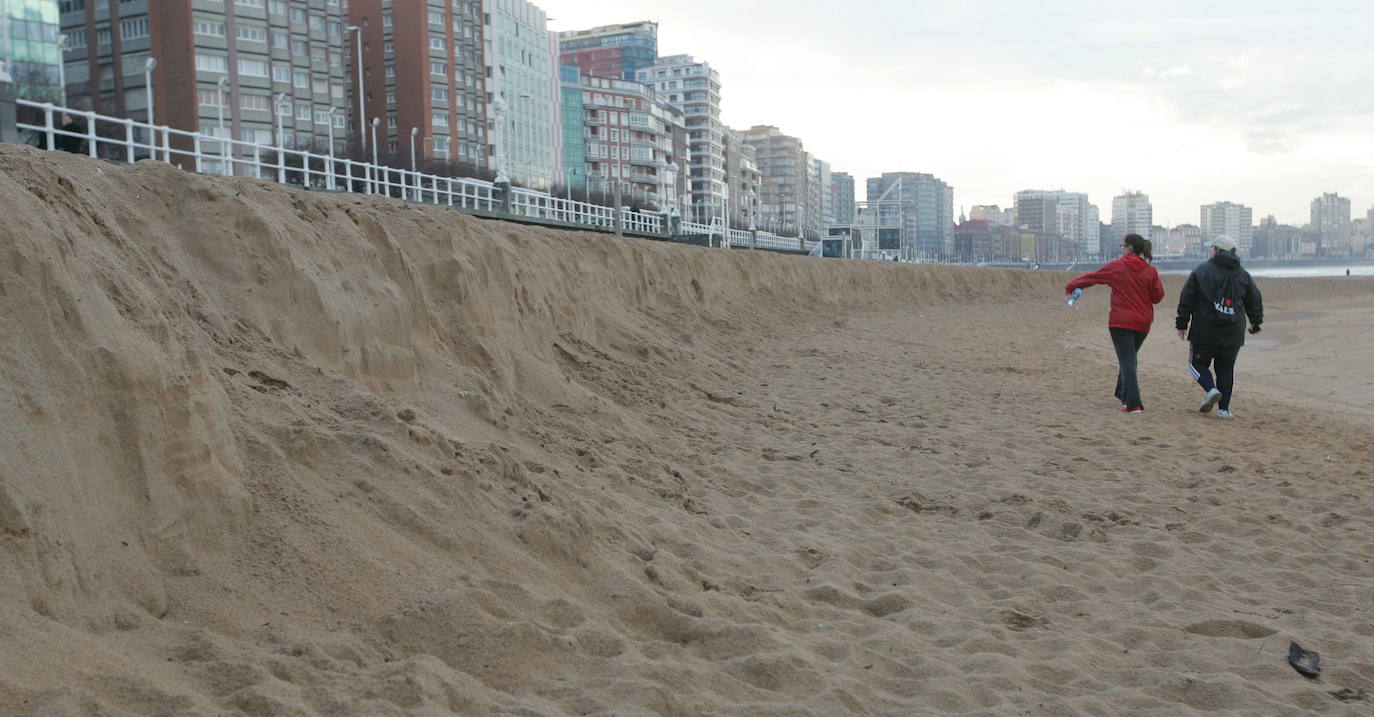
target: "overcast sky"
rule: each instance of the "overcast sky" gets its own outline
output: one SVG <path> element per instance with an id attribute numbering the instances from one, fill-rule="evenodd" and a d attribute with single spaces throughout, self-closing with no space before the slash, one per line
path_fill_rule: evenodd
<path id="1" fill-rule="evenodd" d="M 721 72 L 723 121 L 736 129 L 770 123 L 803 140 L 808 151 L 856 177 L 862 201 L 864 179 L 888 170 L 932 173 L 954 186 L 956 205 L 1010 204 L 1014 191 L 1031 188 L 1087 192 L 1109 222 L 1111 199 L 1125 187 L 1150 194 L 1157 224 L 1198 223 L 1200 204 L 1229 199 L 1254 207 L 1256 223 L 1270 213 L 1287 223 L 1306 223 L 1311 199 L 1326 190 L 1351 197 L 1354 216 L 1365 216 L 1374 198 L 1374 0 L 1324 0 L 1320 3 L 1262 0 L 1045 0 L 534 0 L 549 13 L 553 31 L 648 19 L 660 22 L 659 55 L 688 53 Z"/>

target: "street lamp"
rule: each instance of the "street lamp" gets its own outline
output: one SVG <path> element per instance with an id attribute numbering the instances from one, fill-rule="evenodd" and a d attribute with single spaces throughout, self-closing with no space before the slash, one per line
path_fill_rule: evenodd
<path id="1" fill-rule="evenodd" d="M 412 127 L 410 134 L 410 163 L 412 172 L 416 172 L 416 139 L 418 135 L 419 129 L 418 127 Z"/>
<path id="2" fill-rule="evenodd" d="M 750 221 L 749 226 L 749 230 L 751 233 L 757 231 L 755 216 L 757 212 L 756 196 L 756 192 L 751 188 L 748 193 L 747 198 L 749 206 L 749 217 Z"/>
<path id="3" fill-rule="evenodd" d="M 370 126 L 372 146 L 372 172 L 374 176 L 373 184 L 376 182 L 375 175 L 378 168 L 379 168 L 376 135 L 377 128 L 381 121 L 379 117 L 375 117 L 370 121 Z"/>
<path id="4" fill-rule="evenodd" d="M 492 110 L 498 132 L 497 142 L 498 156 L 498 165 L 495 183 L 509 185 L 510 181 L 507 171 L 506 142 L 506 134 L 504 122 L 507 105 L 503 97 L 498 95 L 492 102 Z"/>
<path id="5" fill-rule="evenodd" d="M 328 156 L 332 159 L 335 154 L 334 131 L 334 118 L 339 110 L 336 106 L 330 106 L 328 112 Z"/>
<path id="6" fill-rule="evenodd" d="M 68 37 L 64 34 L 59 34 L 58 39 L 59 59 L 58 64 L 59 84 L 61 104 L 65 108 L 67 105 L 67 97 L 65 71 L 65 53 L 68 48 Z"/>
<path id="7" fill-rule="evenodd" d="M 287 93 L 278 93 L 275 98 L 276 122 L 277 128 L 276 145 L 280 148 L 285 148 L 282 108 L 286 106 Z"/>
<path id="8" fill-rule="evenodd" d="M 152 73 L 157 64 L 157 59 L 150 57 L 145 60 L 145 91 L 147 98 L 148 110 L 147 108 L 148 122 L 150 126 L 155 125 L 155 115 L 154 108 L 155 100 L 152 82 Z"/>
<path id="9" fill-rule="evenodd" d="M 218 128 L 220 158 L 222 170 L 226 168 L 225 162 L 229 152 L 228 150 L 227 137 L 224 120 L 224 106 L 225 102 L 224 95 L 228 81 L 228 77 L 220 77 L 217 82 L 217 96 Z M 232 164 L 228 164 L 227 168 L 232 170 Z M 229 172 L 225 171 L 226 177 Z"/>
<path id="10" fill-rule="evenodd" d="M 356 25 L 347 25 L 347 31 L 357 33 L 355 37 L 355 55 L 357 59 L 357 74 L 358 92 L 357 103 L 359 110 L 359 132 L 364 152 L 367 148 L 367 134 L 366 130 L 367 124 L 365 102 L 362 47 L 361 27 Z"/>

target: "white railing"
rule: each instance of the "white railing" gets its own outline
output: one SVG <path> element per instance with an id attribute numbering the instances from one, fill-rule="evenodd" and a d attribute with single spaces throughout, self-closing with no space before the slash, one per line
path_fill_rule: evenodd
<path id="1" fill-rule="evenodd" d="M 312 152 L 214 136 L 20 99 L 17 105 L 41 111 L 42 124 L 18 123 L 18 128 L 38 134 L 43 149 L 54 150 L 70 138 L 91 157 L 132 163 L 140 159 L 156 159 L 200 173 L 253 177 L 287 185 L 388 197 L 467 210 L 504 213 L 517 217 L 557 221 L 563 223 L 663 237 L 671 233 L 673 222 L 665 213 L 616 208 L 567 199 L 528 189 L 511 188 L 509 206 L 504 206 L 495 184 L 479 179 L 440 176 Z M 762 248 L 798 252 L 808 252 L 817 242 L 684 221 L 679 224 L 680 234 L 708 236 L 710 245 L 728 248 Z M 83 131 L 64 130 L 56 119 L 66 115 L 84 120 Z"/>

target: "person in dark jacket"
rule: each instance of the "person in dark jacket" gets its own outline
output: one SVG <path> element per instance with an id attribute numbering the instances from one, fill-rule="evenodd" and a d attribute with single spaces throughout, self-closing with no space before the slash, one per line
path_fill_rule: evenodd
<path id="1" fill-rule="evenodd" d="M 1216 416 L 1226 419 L 1235 418 L 1230 409 L 1234 379 L 1234 367 L 1240 348 L 1244 345 L 1247 319 L 1250 334 L 1258 333 L 1263 320 L 1262 296 L 1252 277 L 1241 266 L 1234 239 L 1226 235 L 1221 235 L 1207 243 L 1210 258 L 1191 272 L 1180 294 L 1175 324 L 1179 338 L 1190 342 L 1189 367 L 1191 374 L 1205 392 L 1199 411 L 1206 413 L 1217 407 Z"/>
<path id="2" fill-rule="evenodd" d="M 69 114 L 63 114 L 62 123 L 59 128 L 63 132 L 69 134 L 55 134 L 54 143 L 56 149 L 63 151 L 80 154 L 85 152 L 85 139 L 81 136 L 87 131 L 84 126 Z"/>
<path id="3" fill-rule="evenodd" d="M 1158 303 L 1164 298 L 1164 290 L 1158 272 L 1145 258 L 1149 251 L 1149 243 L 1139 235 L 1129 234 L 1123 238 L 1121 258 L 1109 262 L 1096 271 L 1084 274 L 1069 282 L 1065 288 L 1066 294 L 1075 290 L 1099 284 L 1108 284 L 1112 290 L 1108 327 L 1118 359 L 1119 369 L 1115 394 L 1121 405 L 1121 411 L 1131 414 L 1142 413 L 1144 409 L 1137 379 L 1137 354 L 1150 330 L 1154 315 L 1153 305 Z"/>

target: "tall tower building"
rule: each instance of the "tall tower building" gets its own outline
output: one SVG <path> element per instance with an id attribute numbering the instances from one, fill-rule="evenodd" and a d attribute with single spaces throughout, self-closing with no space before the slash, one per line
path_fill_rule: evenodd
<path id="1" fill-rule="evenodd" d="M 558 155 L 562 130 L 558 107 L 561 102 L 553 39 L 547 29 L 547 17 L 544 11 L 527 0 L 481 0 L 487 23 L 483 38 L 488 100 L 502 99 L 505 106 L 504 122 L 494 130 L 489 165 L 496 170 L 503 148 L 511 180 L 519 185 L 542 190 L 550 188 L 561 168 Z"/>
<path id="2" fill-rule="evenodd" d="M 1249 256 L 1253 243 L 1253 209 L 1237 203 L 1224 201 L 1201 206 L 1199 230 L 1199 241 L 1204 242 L 1224 234 L 1236 240 L 1239 252 Z"/>
<path id="3" fill-rule="evenodd" d="M 653 65 L 657 58 L 657 23 L 648 21 L 632 23 L 609 25 L 583 30 L 562 32 L 558 34 L 560 64 L 577 66 L 582 74 L 636 81 L 636 71 Z"/>
<path id="4" fill-rule="evenodd" d="M 1312 231 L 1320 235 L 1320 253 L 1324 255 L 1337 255 L 1350 253 L 1351 247 L 1351 203 L 1349 197 L 1342 197 L 1337 193 L 1324 193 L 1311 202 L 1310 222 Z"/>
<path id="5" fill-rule="evenodd" d="M 762 226 L 770 231 L 786 233 L 803 230 L 807 222 L 806 210 L 811 172 L 806 153 L 800 139 L 784 134 L 775 126 L 761 125 L 752 127 L 742 133 L 743 142 L 753 148 L 760 173 L 759 214 Z"/>
<path id="6" fill-rule="evenodd" d="M 362 31 L 365 117 L 380 119 L 377 135 L 379 155 L 393 154 L 392 163 L 409 153 L 412 129 L 415 133 L 416 153 L 421 157 L 478 168 L 484 165 L 487 153 L 485 72 L 482 61 L 484 24 L 480 0 L 397 2 L 393 0 L 349 0 L 350 23 Z M 350 86 L 350 95 L 357 95 L 356 79 Z M 355 106 L 352 114 L 355 125 L 358 115 Z"/>
<path id="7" fill-rule="evenodd" d="M 324 151 L 332 122 L 339 145 L 346 137 L 347 117 L 348 51 L 344 28 L 348 24 L 342 0 L 238 0 L 234 2 L 131 2 L 127 0 L 66 0 L 60 4 L 62 32 L 67 36 L 66 69 L 69 105 L 146 122 L 149 114 L 149 89 L 144 81 L 149 60 L 156 60 L 151 76 L 154 121 L 160 125 L 263 144 Z M 212 143 L 202 149 L 212 154 L 220 150 Z M 281 117 L 281 136 L 277 136 L 277 117 Z M 216 171 L 215 160 L 209 160 L 209 171 Z"/>
<path id="8" fill-rule="evenodd" d="M 953 220 L 953 189 L 943 181 L 929 174 L 907 172 L 891 172 L 867 180 L 867 198 L 869 202 L 882 201 L 901 201 L 903 224 L 901 235 L 901 249 L 905 258 L 935 260 L 954 255 Z"/>
<path id="9" fill-rule="evenodd" d="M 659 58 L 652 66 L 636 70 L 637 81 L 650 85 L 658 94 L 683 112 L 689 141 L 689 163 L 687 168 L 692 206 L 687 216 L 694 221 L 704 221 L 719 213 L 724 205 L 726 192 L 724 128 L 720 120 L 720 76 L 705 62 L 698 62 L 687 54 Z"/>
<path id="10" fill-rule="evenodd" d="M 1119 253 L 1119 245 L 1125 236 L 1133 233 L 1147 239 L 1150 235 L 1153 225 L 1152 207 L 1148 195 L 1138 191 L 1124 191 L 1121 195 L 1114 197 L 1112 207 L 1112 215 L 1110 235 L 1100 238 L 1101 252 L 1104 256 L 1113 256 Z"/>
<path id="11" fill-rule="evenodd" d="M 52 0 L 0 0 L 0 74 L 7 74 L 10 81 L 14 83 L 18 97 L 35 101 L 49 101 L 59 104 L 63 103 L 60 90 L 59 15 L 58 4 Z"/>
<path id="12" fill-rule="evenodd" d="M 851 225 L 855 223 L 855 209 L 856 199 L 854 178 L 846 172 L 835 172 L 831 174 L 832 194 L 834 198 L 834 219 L 833 224 L 842 225 Z"/>

